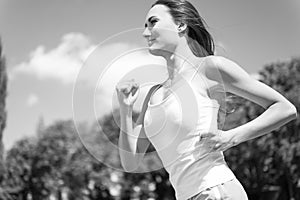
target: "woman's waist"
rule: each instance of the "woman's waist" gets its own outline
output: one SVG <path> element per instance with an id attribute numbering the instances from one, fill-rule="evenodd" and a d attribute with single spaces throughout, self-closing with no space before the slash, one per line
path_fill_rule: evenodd
<path id="1" fill-rule="evenodd" d="M 165 167 L 170 175 L 170 179 L 173 185 L 177 187 L 181 187 L 184 182 L 188 183 L 192 181 L 196 181 L 198 183 L 202 182 L 204 183 L 209 181 L 209 178 L 215 177 L 214 179 L 219 179 L 213 174 L 218 174 L 222 177 L 222 172 L 227 175 L 231 175 L 230 170 L 226 163 L 222 152 L 212 152 L 198 159 L 194 159 L 190 156 L 186 156 L 179 159 L 170 166 Z"/>
<path id="2" fill-rule="evenodd" d="M 225 162 L 220 164 L 211 164 L 210 166 L 200 165 L 196 166 L 193 168 L 178 174 L 170 175 L 170 180 L 176 192 L 177 199 L 187 199 L 192 196 L 206 189 L 226 182 L 236 178 L 232 171 L 229 168 Z"/>
<path id="3" fill-rule="evenodd" d="M 185 148 L 184 150 L 176 148 L 171 147 L 158 152 L 166 170 L 170 172 L 175 170 L 176 169 L 190 166 L 196 163 L 204 163 L 209 164 L 213 163 L 215 164 L 219 164 L 224 162 L 224 158 L 223 153 L 222 151 L 216 151 L 211 147 L 206 146 L 205 144 L 201 144 L 192 148 Z"/>

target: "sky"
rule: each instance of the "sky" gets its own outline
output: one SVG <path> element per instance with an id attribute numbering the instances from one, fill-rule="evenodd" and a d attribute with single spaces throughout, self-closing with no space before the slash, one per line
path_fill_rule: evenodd
<path id="1" fill-rule="evenodd" d="M 14 142 L 24 137 L 35 136 L 38 122 L 42 119 L 47 126 L 57 120 L 72 119 L 77 122 L 82 121 L 90 122 L 110 111 L 117 104 L 114 91 L 115 84 L 122 78 L 134 78 L 144 85 L 141 94 L 145 94 L 147 87 L 152 83 L 163 79 L 166 74 L 161 67 L 163 63 L 162 59 L 149 55 L 146 48 L 146 43 L 141 36 L 147 11 L 155 0 L 132 0 L 128 1 L 120 0 L 54 0 L 50 1 L 40 0 L 0 0 L 0 34 L 6 61 L 9 78 L 6 106 L 8 116 L 3 138 L 5 149 L 11 148 Z M 250 74 L 256 74 L 264 65 L 274 62 L 287 60 L 300 55 L 300 0 L 255 0 L 251 1 L 231 0 L 222 1 L 216 0 L 190 0 L 205 20 L 217 46 L 217 54 L 228 57 L 236 62 Z M 135 108 L 140 107 L 143 98 L 139 98 Z"/>

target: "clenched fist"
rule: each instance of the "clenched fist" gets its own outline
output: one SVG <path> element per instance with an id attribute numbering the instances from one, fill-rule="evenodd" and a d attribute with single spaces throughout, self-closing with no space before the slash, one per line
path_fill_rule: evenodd
<path id="1" fill-rule="evenodd" d="M 127 80 L 119 82 L 116 86 L 116 89 L 119 102 L 120 106 L 133 106 L 138 96 L 139 92 L 139 84 L 134 81 L 134 79 L 130 79 L 132 80 Z"/>

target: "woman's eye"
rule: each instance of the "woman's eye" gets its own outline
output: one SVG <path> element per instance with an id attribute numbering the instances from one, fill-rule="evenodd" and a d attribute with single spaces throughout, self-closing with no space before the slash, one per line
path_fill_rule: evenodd
<path id="1" fill-rule="evenodd" d="M 157 20 L 153 20 L 149 23 L 154 24 L 158 21 Z"/>

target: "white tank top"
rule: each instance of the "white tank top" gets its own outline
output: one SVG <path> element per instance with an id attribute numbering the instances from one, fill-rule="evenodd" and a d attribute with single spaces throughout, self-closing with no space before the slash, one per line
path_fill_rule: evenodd
<path id="1" fill-rule="evenodd" d="M 196 72 L 187 80 L 179 75 L 176 82 L 170 89 L 172 92 L 161 102 L 154 104 L 148 103 L 148 107 L 145 114 L 144 121 L 144 128 L 147 136 L 155 148 L 162 162 L 164 167 L 169 174 L 170 181 L 175 191 L 177 200 L 185 200 L 191 197 L 205 189 L 225 182 L 231 180 L 236 177 L 228 167 L 224 159 L 223 152 L 219 151 L 214 151 L 206 146 L 204 146 L 205 140 L 200 141 L 201 132 L 215 132 L 218 130 L 217 121 L 219 106 L 218 101 L 209 98 L 195 87 L 192 82 Z M 158 84 L 151 96 L 152 97 L 154 92 L 159 90 L 163 85 Z"/>

